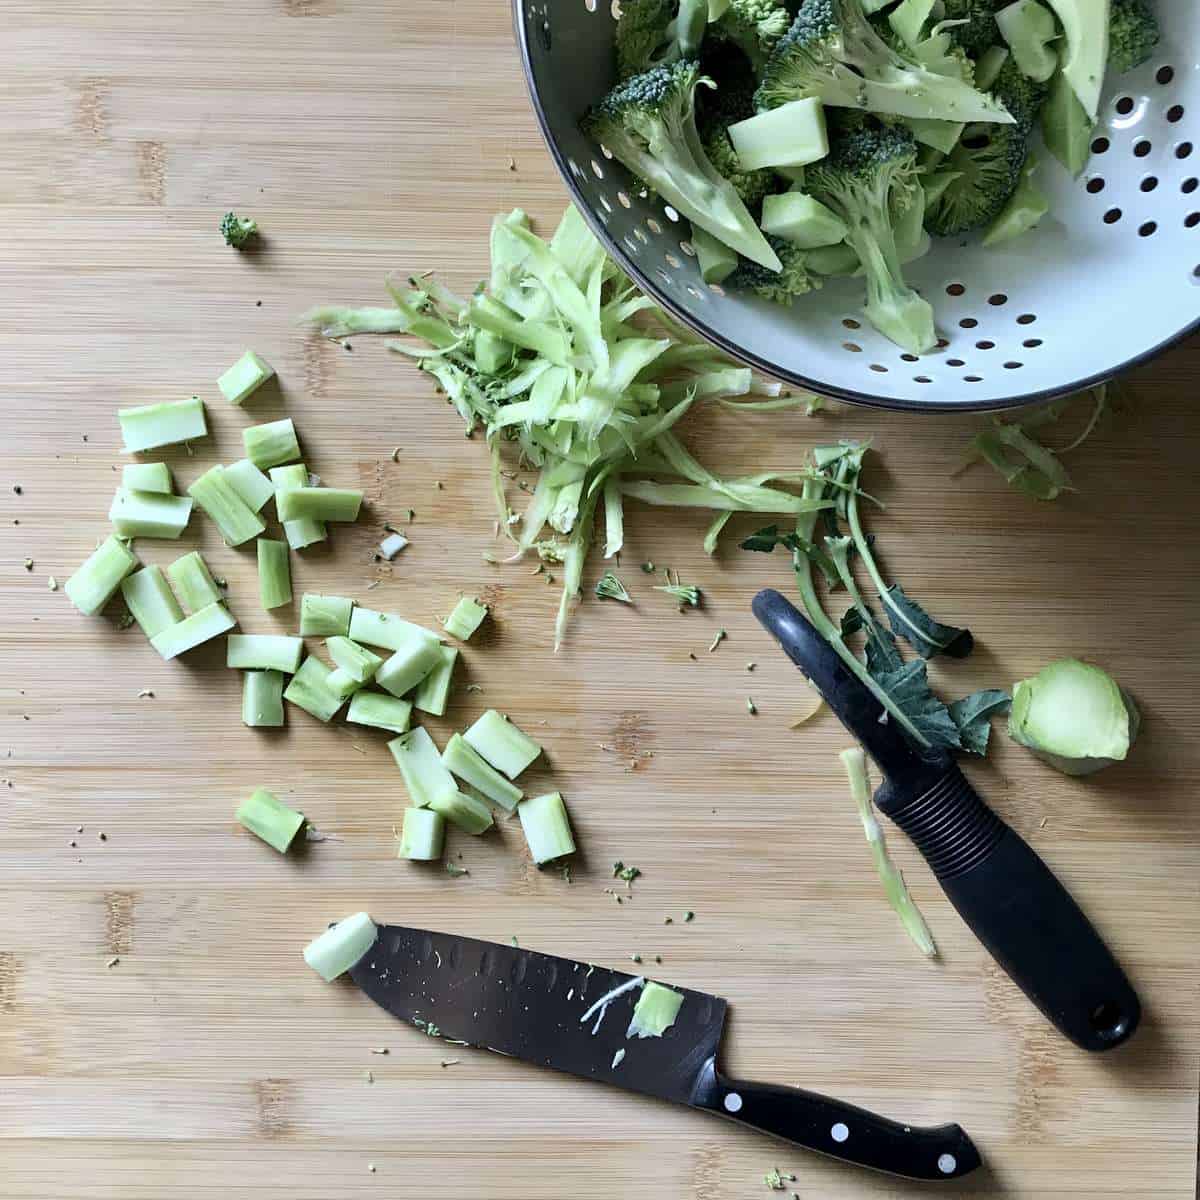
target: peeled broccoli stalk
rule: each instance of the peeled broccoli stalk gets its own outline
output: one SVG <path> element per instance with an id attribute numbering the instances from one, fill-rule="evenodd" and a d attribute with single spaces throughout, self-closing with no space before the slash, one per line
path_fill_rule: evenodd
<path id="1" fill-rule="evenodd" d="M 285 536 L 291 548 L 297 550 L 327 539 L 327 529 L 323 521 L 306 518 L 283 522 Z M 307 486 L 309 473 L 303 464 L 292 464 L 284 466 L 271 468 L 269 474 L 277 499 L 281 491 Z"/>
<path id="2" fill-rule="evenodd" d="M 237 669 L 272 670 L 291 674 L 297 672 L 304 649 L 302 638 L 284 635 L 232 634 L 226 639 L 227 657 L 226 667 Z"/>
<path id="3" fill-rule="evenodd" d="M 524 796 L 522 790 L 506 779 L 480 756 L 457 731 L 451 737 L 442 753 L 442 760 L 450 771 L 489 800 L 511 813 Z"/>
<path id="4" fill-rule="evenodd" d="M 721 284 L 738 266 L 738 255 L 698 226 L 692 225 L 691 243 L 695 251 L 702 279 L 708 284 Z"/>
<path id="5" fill-rule="evenodd" d="M 286 853 L 305 821 L 304 815 L 284 805 L 273 793 L 263 788 L 257 788 L 237 809 L 235 818 L 239 824 L 265 842 L 281 854 Z"/>
<path id="6" fill-rule="evenodd" d="M 437 796 L 429 802 L 429 808 L 465 832 L 474 836 L 481 834 L 493 825 L 493 818 L 491 812 L 483 801 L 474 796 L 454 790 Z"/>
<path id="7" fill-rule="evenodd" d="M 350 615 L 349 626 L 349 638 L 361 644 L 380 646 L 393 651 L 406 648 L 411 645 L 414 636 L 421 635 L 430 640 L 437 642 L 436 635 L 420 626 L 405 620 L 394 614 L 381 612 L 356 605 Z"/>
<path id="8" fill-rule="evenodd" d="M 496 710 L 488 710 L 465 732 L 464 737 L 468 744 L 488 762 L 511 780 L 515 779 L 543 753 L 541 746 Z"/>
<path id="9" fill-rule="evenodd" d="M 1066 49 L 1062 65 L 1063 72 L 1090 119 L 1096 121 L 1109 51 L 1110 0 L 1046 0 L 1064 29 Z"/>
<path id="10" fill-rule="evenodd" d="M 357 519 L 364 495 L 361 490 L 321 487 L 300 487 L 281 490 L 276 497 L 277 514 L 282 522 L 302 520 L 352 522 Z"/>
<path id="11" fill-rule="evenodd" d="M 246 350 L 242 356 L 217 379 L 218 387 L 224 397 L 233 405 L 239 406 L 251 395 L 275 374 L 274 369 L 252 350 Z"/>
<path id="12" fill-rule="evenodd" d="M 931 15 L 936 0 L 902 0 L 902 2 L 890 11 L 887 18 L 889 25 L 908 47 L 914 48 L 923 40 L 922 32 Z"/>
<path id="13" fill-rule="evenodd" d="M 203 402 L 194 396 L 189 399 L 118 410 L 117 414 L 126 452 L 138 452 L 198 439 L 208 435 Z"/>
<path id="14" fill-rule="evenodd" d="M 1034 227 L 1049 210 L 1049 202 L 1034 180 L 1034 176 L 1040 164 L 1034 156 L 1030 154 L 1022 171 L 1019 184 L 1002 211 L 986 232 L 982 240 L 984 246 L 992 246 L 1004 243 L 1027 232 Z"/>
<path id="15" fill-rule="evenodd" d="M 404 641 L 378 669 L 375 678 L 375 684 L 396 697 L 401 697 L 419 685 L 438 664 L 440 657 L 441 645 L 434 636 L 418 627 L 409 627 L 416 631 L 407 635 Z"/>
<path id="16" fill-rule="evenodd" d="M 174 658 L 219 635 L 236 626 L 236 621 L 221 603 L 212 603 L 173 625 L 167 627 L 151 639 L 151 643 L 165 661 Z"/>
<path id="17" fill-rule="evenodd" d="M 443 762 L 432 738 L 424 728 L 418 727 L 388 742 L 388 747 L 399 769 L 413 805 L 417 807 L 427 807 L 438 797 L 456 793 L 458 788 L 450 772 Z"/>
<path id="18" fill-rule="evenodd" d="M 226 481 L 253 512 L 258 513 L 275 494 L 275 488 L 268 476 L 246 458 L 223 468 L 223 476 Z"/>
<path id="19" fill-rule="evenodd" d="M 416 861 L 432 861 L 440 858 L 444 848 L 445 818 L 428 808 L 409 808 L 404 810 L 398 849 L 398 857 Z"/>
<path id="20" fill-rule="evenodd" d="M 138 561 L 125 543 L 115 536 L 110 536 L 93 552 L 68 580 L 64 587 L 67 596 L 78 610 L 85 615 L 93 615 L 100 611 L 116 591 L 124 578 L 137 567 Z"/>
<path id="21" fill-rule="evenodd" d="M 261 470 L 288 463 L 300 457 L 300 449 L 293 421 L 289 417 L 276 421 L 248 427 L 242 433 L 246 457 Z"/>
<path id="22" fill-rule="evenodd" d="M 251 510 L 224 477 L 224 467 L 215 464 L 188 487 L 188 493 L 216 524 L 224 540 L 231 546 L 237 546 L 265 531 L 265 524 L 257 514 Z"/>
<path id="23" fill-rule="evenodd" d="M 175 539 L 180 537 L 189 521 L 193 505 L 192 499 L 163 493 L 132 491 L 122 486 L 117 489 L 108 515 L 115 531 L 120 537 Z"/>
<path id="24" fill-rule="evenodd" d="M 338 669 L 347 672 L 356 682 L 365 683 L 371 680 L 384 660 L 345 636 L 336 635 L 328 638 L 325 643 L 327 651 Z"/>
<path id="25" fill-rule="evenodd" d="M 461 641 L 468 641 L 478 629 L 487 616 L 489 611 L 487 606 L 470 597 L 463 596 L 443 623 L 443 627 L 447 633 Z"/>
<path id="26" fill-rule="evenodd" d="M 1132 698 L 1103 669 L 1072 659 L 1055 661 L 1033 677 L 1015 684 L 1008 731 L 1012 738 L 1058 770 L 1069 775 L 1087 775 L 1126 758 L 1140 727 L 1140 715 Z"/>
<path id="27" fill-rule="evenodd" d="M 352 968 L 368 951 L 376 940 L 377 930 L 367 913 L 361 912 L 344 919 L 329 928 L 306 947 L 303 953 L 304 961 L 325 980 L 330 982 Z"/>
<path id="28" fill-rule="evenodd" d="M 617 85 L 582 121 L 583 131 L 610 151 L 625 166 L 688 219 L 746 257 L 776 271 L 780 263 L 731 184 L 722 178 L 703 153 L 695 122 L 695 90 L 700 82 L 712 87 L 711 81 L 701 77 L 697 63 L 682 61 L 669 67 L 657 67 Z"/>
<path id="29" fill-rule="evenodd" d="M 804 249 L 836 245 L 844 241 L 848 231 L 843 221 L 813 197 L 804 193 L 792 191 L 781 195 L 767 196 L 763 203 L 762 227 L 766 233 L 785 239 Z"/>
<path id="30" fill-rule="evenodd" d="M 976 61 L 974 73 L 976 85 L 982 89 L 988 90 L 992 88 L 1010 55 L 1009 51 L 1006 46 L 997 44 L 989 47 Z"/>
<path id="31" fill-rule="evenodd" d="M 320 659 L 310 655 L 299 667 L 284 693 L 284 698 L 326 724 L 345 703 L 345 697 L 337 695 L 328 685 L 329 676 L 334 673 Z"/>
<path id="32" fill-rule="evenodd" d="M 284 726 L 283 699 L 284 677 L 281 672 L 273 670 L 247 670 L 243 674 L 242 722 L 249 727 L 277 728 Z"/>
<path id="33" fill-rule="evenodd" d="M 331 637 L 348 637 L 350 633 L 351 616 L 354 605 L 353 600 L 343 597 L 304 593 L 301 601 L 300 636 Z"/>
<path id="34" fill-rule="evenodd" d="M 1120 74 L 1133 69 L 1149 60 L 1160 39 L 1160 31 L 1154 14 L 1144 0 L 1112 0 L 1110 8 L 1110 34 L 1108 67 Z"/>
<path id="35" fill-rule="evenodd" d="M 806 177 L 807 190 L 842 219 L 848 230 L 847 240 L 865 269 L 867 290 L 866 317 L 881 333 L 910 353 L 925 354 L 937 344 L 932 307 L 904 282 L 893 225 L 894 214 L 917 202 L 918 183 L 915 143 L 905 131 L 867 120 L 848 126 L 836 141 L 829 158 L 809 168 Z"/>
<path id="36" fill-rule="evenodd" d="M 155 564 L 125 577 L 120 584 L 123 598 L 131 614 L 147 637 L 152 638 L 166 628 L 183 620 L 183 613 L 161 569 Z"/>
<path id="37" fill-rule="evenodd" d="M 343 668 L 335 668 L 327 677 L 324 685 L 330 694 L 343 701 L 349 698 L 364 686 L 362 682 L 354 678 L 352 674 Z"/>
<path id="38" fill-rule="evenodd" d="M 1090 156 L 1090 145 L 1094 126 L 1062 71 L 1053 76 L 1047 98 L 1040 112 L 1040 124 L 1045 146 L 1074 177 L 1078 177 L 1086 166 Z"/>
<path id="39" fill-rule="evenodd" d="M 409 730 L 412 707 L 411 702 L 378 692 L 365 690 L 356 692 L 351 699 L 346 715 L 346 721 L 397 733 L 405 733 Z"/>
<path id="40" fill-rule="evenodd" d="M 518 804 L 516 809 L 533 861 L 539 865 L 574 853 L 576 848 L 564 802 L 560 793 L 555 792 L 523 800 Z"/>
<path id="41" fill-rule="evenodd" d="M 164 463 L 137 463 L 125 465 L 122 470 L 122 486 L 128 490 L 158 493 L 169 495 L 173 493 L 173 485 L 169 467 Z"/>
<path id="42" fill-rule="evenodd" d="M 1058 37 L 1058 29 L 1053 14 L 1036 0 L 1017 0 L 996 13 L 997 25 L 1019 69 L 1028 77 L 1038 82 L 1048 81 L 1057 67 L 1057 56 L 1051 43 Z"/>
<path id="43" fill-rule="evenodd" d="M 830 152 L 823 107 L 816 98 L 805 98 L 789 102 L 729 126 L 728 134 L 742 168 L 748 170 L 779 166 L 803 166 L 823 158 Z"/>
<path id="44" fill-rule="evenodd" d="M 684 1001 L 684 994 L 650 980 L 644 986 L 634 1008 L 631 1020 L 626 1032 L 626 1038 L 636 1037 L 640 1039 L 651 1037 L 661 1037 L 675 1022 Z"/>
<path id="45" fill-rule="evenodd" d="M 436 662 L 417 687 L 413 695 L 414 707 L 421 711 L 438 716 L 445 715 L 454 668 L 460 652 L 456 647 L 440 645 Z"/>
<path id="46" fill-rule="evenodd" d="M 968 84 L 961 76 L 938 74 L 913 58 L 906 57 L 883 40 L 865 17 L 860 0 L 804 0 L 789 31 L 777 44 L 765 66 L 755 102 L 760 109 L 770 109 L 803 97 L 816 97 L 828 106 L 864 109 L 872 113 L 955 121 L 1012 121 L 1001 104 Z"/>
<path id="47" fill-rule="evenodd" d="M 205 561 L 199 551 L 193 551 L 176 560 L 168 566 L 167 573 L 185 610 L 193 612 L 221 600 L 222 595 Z"/>
<path id="48" fill-rule="evenodd" d="M 288 544 L 282 541 L 260 537 L 256 542 L 261 607 L 268 610 L 288 604 L 292 601 L 292 592 Z"/>

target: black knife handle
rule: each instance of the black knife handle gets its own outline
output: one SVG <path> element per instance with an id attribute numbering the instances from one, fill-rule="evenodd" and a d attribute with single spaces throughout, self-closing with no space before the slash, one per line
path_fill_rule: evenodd
<path id="1" fill-rule="evenodd" d="M 912 1179 L 929 1181 L 958 1179 L 981 1165 L 980 1154 L 966 1133 L 956 1124 L 928 1127 L 907 1126 L 838 1100 L 800 1089 L 730 1079 L 722 1075 L 711 1060 L 701 1074 L 691 1104 L 802 1147 L 856 1165 Z"/>
<path id="2" fill-rule="evenodd" d="M 1140 1002 L 1125 974 L 1076 902 L 1034 850 L 983 802 L 956 765 L 928 790 L 914 799 L 885 784 L 876 795 L 876 805 L 902 828 L 918 847 L 960 915 L 991 954 L 1034 1004 L 1075 1044 L 1090 1051 L 1109 1049 L 1129 1039 L 1140 1021 Z"/>

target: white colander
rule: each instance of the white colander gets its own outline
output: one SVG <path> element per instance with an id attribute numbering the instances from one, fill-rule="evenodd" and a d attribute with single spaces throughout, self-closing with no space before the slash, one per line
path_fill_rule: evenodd
<path id="1" fill-rule="evenodd" d="M 859 279 L 836 279 L 787 308 L 703 283 L 689 242 L 687 222 L 656 197 L 642 197 L 627 171 L 579 132 L 579 119 L 614 83 L 613 43 L 615 16 L 609 0 L 513 0 L 515 26 L 532 101 L 551 152 L 581 211 L 612 254 L 645 291 L 704 337 L 769 375 L 828 396 L 889 407 L 970 410 L 1013 406 L 1088 387 L 1142 361 L 1200 325 L 1200 144 L 1195 118 L 1200 114 L 1200 5 L 1194 0 L 1155 0 L 1164 39 L 1147 65 L 1108 81 L 1088 167 L 1075 181 L 1047 153 L 1038 181 L 1051 203 L 1051 212 L 1031 234 L 988 250 L 975 238 L 936 239 L 929 255 L 905 267 L 906 279 L 934 304 L 941 344 L 921 358 L 903 352 L 868 325 L 861 313 L 863 286 Z"/>

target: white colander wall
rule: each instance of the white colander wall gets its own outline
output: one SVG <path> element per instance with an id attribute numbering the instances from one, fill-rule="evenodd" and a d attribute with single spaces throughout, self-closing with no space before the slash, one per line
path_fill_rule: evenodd
<path id="1" fill-rule="evenodd" d="M 904 354 L 861 318 L 862 281 L 837 279 L 786 308 L 703 284 L 688 241 L 689 225 L 659 199 L 642 194 L 625 170 L 579 132 L 578 119 L 612 84 L 613 11 L 606 0 L 514 0 L 514 13 L 532 95 L 547 141 L 576 199 L 616 256 L 645 289 L 702 333 L 765 371 L 802 387 L 870 402 L 922 407 L 997 407 L 1071 390 L 1113 374 L 1149 354 L 1200 320 L 1200 82 L 1200 7 L 1189 0 L 1156 0 L 1164 39 L 1149 64 L 1108 82 L 1088 169 L 1075 181 L 1045 152 L 1038 182 L 1051 200 L 1051 213 L 1034 232 L 1001 247 L 985 250 L 976 238 L 936 239 L 928 256 L 906 267 L 906 278 L 934 304 L 940 337 L 938 350 L 920 357 Z"/>

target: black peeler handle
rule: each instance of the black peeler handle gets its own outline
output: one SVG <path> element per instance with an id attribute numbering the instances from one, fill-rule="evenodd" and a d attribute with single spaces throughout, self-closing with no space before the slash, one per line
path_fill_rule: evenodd
<path id="1" fill-rule="evenodd" d="M 1116 1046 L 1131 1037 L 1140 1020 L 1140 1003 L 1126 976 L 1084 913 L 1034 850 L 985 804 L 952 760 L 945 754 L 923 755 L 910 746 L 896 727 L 882 719 L 885 710 L 798 610 L 776 591 L 766 590 L 754 597 L 753 612 L 882 768 L 887 780 L 875 796 L 876 805 L 910 836 L 934 872 L 951 902 L 988 951 L 1041 1011 L 1074 1043 L 1093 1052 Z"/>

